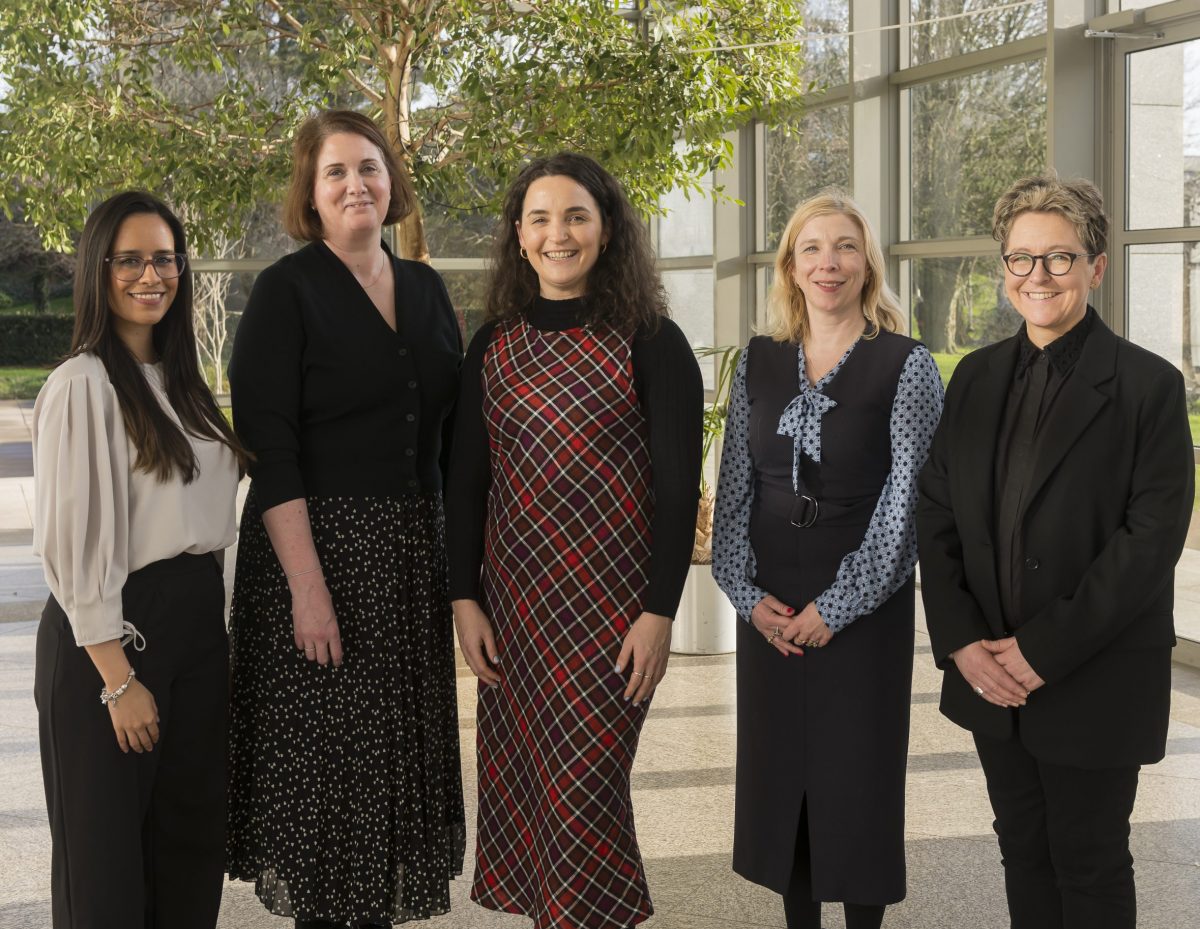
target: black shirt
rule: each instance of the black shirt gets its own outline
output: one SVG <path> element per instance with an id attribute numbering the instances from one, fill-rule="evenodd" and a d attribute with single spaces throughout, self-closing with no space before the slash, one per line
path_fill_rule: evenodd
<path id="1" fill-rule="evenodd" d="M 648 425 L 654 507 L 651 529 L 651 562 L 644 611 L 667 616 L 675 615 L 687 576 L 693 546 L 699 494 L 703 404 L 703 385 L 696 359 L 681 329 L 667 318 L 653 335 L 634 337 L 631 352 L 635 391 Z M 463 364 L 462 383 L 447 489 L 446 509 L 451 599 L 479 599 L 488 493 L 491 482 L 489 439 L 483 415 L 482 362 L 496 325 L 489 322 L 474 335 Z M 539 298 L 525 319 L 542 331 L 560 331 L 582 325 L 586 316 L 581 299 L 554 301 Z"/>
<path id="2" fill-rule="evenodd" d="M 1044 434 L 1041 428 L 1080 356 L 1093 325 L 1095 311 L 1089 307 L 1083 319 L 1062 336 L 1040 349 L 1029 339 L 1025 326 L 1017 333 L 1018 352 L 999 433 L 994 478 L 997 547 L 996 554 L 1001 605 L 1006 624 L 1011 629 L 1018 628 L 1025 618 L 1020 615 L 1022 571 L 1039 569 L 1038 560 L 1025 554 L 1022 542 L 1020 519 L 1027 504 L 1026 491 Z"/>
<path id="3" fill-rule="evenodd" d="M 455 400 L 462 349 L 461 334 L 442 278 L 426 264 L 390 257 L 394 276 L 397 330 L 393 332 L 348 268 L 321 242 L 315 242 L 275 263 L 259 275 L 237 331 L 229 372 L 235 429 L 256 459 L 250 467 L 260 510 L 305 496 L 386 496 L 441 490 L 443 439 Z"/>

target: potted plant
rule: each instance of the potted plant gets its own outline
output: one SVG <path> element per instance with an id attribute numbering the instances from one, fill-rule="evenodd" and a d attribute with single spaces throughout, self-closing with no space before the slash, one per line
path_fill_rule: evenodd
<path id="1" fill-rule="evenodd" d="M 714 654 L 734 651 L 736 635 L 736 612 L 711 576 L 713 519 L 715 498 L 715 479 L 714 456 L 723 434 L 733 378 L 742 350 L 737 346 L 696 349 L 697 359 L 712 358 L 715 368 L 715 384 L 711 400 L 705 404 L 703 423 L 702 464 L 700 479 L 700 493 L 691 566 L 676 621 L 672 645 L 672 651 L 688 654 Z"/>

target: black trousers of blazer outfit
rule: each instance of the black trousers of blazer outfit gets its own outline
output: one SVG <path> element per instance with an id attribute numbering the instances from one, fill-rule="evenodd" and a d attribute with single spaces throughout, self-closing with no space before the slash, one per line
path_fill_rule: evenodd
<path id="1" fill-rule="evenodd" d="M 145 650 L 125 649 L 139 681 L 153 694 L 159 715 L 160 740 L 150 753 L 121 752 L 108 711 L 97 698 L 104 683 L 84 648 L 77 646 L 66 615 L 52 596 L 47 603 L 37 633 L 35 679 L 42 763 L 52 841 L 52 929 L 212 929 L 216 924 L 221 898 L 225 853 L 228 704 L 228 644 L 224 621 L 224 588 L 220 567 L 212 554 L 182 554 L 131 573 L 122 589 L 123 616 L 145 636 Z"/>
<path id="2" fill-rule="evenodd" d="M 1132 927 L 1132 877 L 1126 839 L 1138 767 L 1164 757 L 1169 713 L 1174 568 L 1186 538 L 1193 497 L 1193 454 L 1181 374 L 1165 360 L 1115 336 L 1097 317 L 1076 364 L 1044 421 L 1028 490 L 1017 523 L 1024 554 L 1017 628 L 1007 628 L 1001 613 L 996 566 L 993 474 L 998 434 L 1017 359 L 1018 336 L 979 350 L 962 360 L 949 386 L 944 413 L 920 482 L 918 525 L 923 596 L 934 657 L 944 676 L 940 710 L 975 735 L 988 779 L 1005 863 L 1013 927 Z M 966 644 L 1014 635 L 1031 667 L 1046 681 L 1019 710 L 998 707 L 976 695 L 948 656 Z M 1073 851 L 1084 847 L 1103 851 L 1082 878 Z M 1091 804 L 1098 816 L 1065 815 L 1071 802 Z M 1103 901 L 1113 884 L 1129 885 L 1125 902 Z M 1041 834 L 1023 845 L 1015 832 L 1037 833 L 1039 815 Z M 1036 869 L 1030 855 L 1039 859 L 1042 876 L 1019 875 Z M 1023 777 L 1022 789 L 1005 790 L 1003 786 Z M 1104 833 L 1090 840 L 1081 834 L 1090 828 Z"/>

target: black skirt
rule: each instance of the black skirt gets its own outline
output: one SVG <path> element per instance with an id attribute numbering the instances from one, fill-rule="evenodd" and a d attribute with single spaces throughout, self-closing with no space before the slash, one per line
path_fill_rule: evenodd
<path id="1" fill-rule="evenodd" d="M 443 519 L 440 495 L 415 495 L 390 498 L 309 497 L 308 506 L 314 540 L 336 612 L 345 656 L 342 668 L 320 667 L 295 647 L 289 591 L 261 519 L 252 486 L 243 514 L 230 627 L 233 671 L 229 859 L 229 877 L 255 882 L 259 898 L 272 913 L 304 919 L 390 923 L 434 916 L 449 911 L 449 880 L 463 869 L 465 826 L 459 752 L 452 619 L 447 598 Z"/>
<path id="2" fill-rule="evenodd" d="M 750 623 L 739 621 L 737 652 L 738 717 L 734 871 L 781 894 L 788 888 L 802 801 L 807 796 L 813 899 L 868 904 L 891 904 L 905 897 L 904 802 L 914 638 L 914 585 L 911 577 L 875 612 L 858 618 L 823 647 L 805 649 L 804 656 L 782 656 Z M 843 556 L 862 542 L 864 526 L 816 526 L 800 530 L 783 518 L 757 521 L 751 538 L 759 555 L 757 583 L 799 610 L 831 584 Z"/>

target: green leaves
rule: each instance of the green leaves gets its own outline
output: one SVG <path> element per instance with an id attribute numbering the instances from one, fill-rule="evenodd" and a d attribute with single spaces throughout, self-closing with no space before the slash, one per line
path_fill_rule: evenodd
<path id="1" fill-rule="evenodd" d="M 796 45 L 730 50 L 737 46 L 795 38 L 800 29 L 802 0 L 713 0 L 693 7 L 647 0 L 514 1 L 460 0 L 405 5 L 389 0 L 124 0 L 7 0 L 0 14 L 0 77 L 8 85 L 0 111 L 0 202 L 23 202 L 49 244 L 64 246 L 93 203 L 112 189 L 137 185 L 160 191 L 202 219 L 194 233 L 203 249 L 215 229 L 236 229 L 248 205 L 279 198 L 286 182 L 289 141 L 297 125 L 314 110 L 331 105 L 365 108 L 399 130 L 399 152 L 421 196 L 463 208 L 493 210 L 507 182 L 530 156 L 568 148 L 592 153 L 621 178 L 639 210 L 654 213 L 660 194 L 675 186 L 700 192 L 697 176 L 731 162 L 732 148 L 722 135 L 756 115 L 768 116 L 804 92 Z"/>

